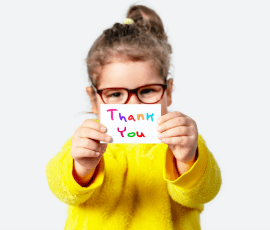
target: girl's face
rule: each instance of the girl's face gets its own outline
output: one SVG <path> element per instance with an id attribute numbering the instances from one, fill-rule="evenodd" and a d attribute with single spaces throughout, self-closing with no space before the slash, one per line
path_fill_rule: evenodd
<path id="1" fill-rule="evenodd" d="M 100 73 L 99 84 L 97 87 L 99 89 L 119 87 L 124 88 L 130 89 L 134 89 L 144 85 L 151 84 L 164 84 L 164 82 L 160 76 L 157 73 L 151 61 L 137 61 L 135 62 L 122 60 L 118 58 L 113 60 L 113 62 L 104 66 L 103 67 Z M 164 93 L 163 98 L 156 104 L 161 104 L 161 115 L 167 114 L 167 107 L 171 105 L 172 101 L 171 97 L 172 91 L 173 80 L 171 78 L 167 84 L 167 88 Z M 86 90 L 90 98 L 93 112 L 98 115 L 98 119 L 100 120 L 100 104 L 104 104 L 101 98 L 98 94 L 94 94 L 91 87 L 87 87 Z M 135 94 L 132 94 L 127 104 L 144 104 L 140 102 Z"/>

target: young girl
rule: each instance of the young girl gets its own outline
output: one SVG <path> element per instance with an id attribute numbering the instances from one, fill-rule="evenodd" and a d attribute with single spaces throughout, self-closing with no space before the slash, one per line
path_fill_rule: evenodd
<path id="1" fill-rule="evenodd" d="M 161 116 L 158 120 L 158 138 L 164 143 L 158 144 L 108 144 L 112 138 L 106 134 L 106 127 L 97 120 L 86 119 L 73 135 L 64 145 L 62 149 L 48 164 L 46 170 L 48 182 L 51 190 L 58 199 L 68 204 L 68 216 L 65 229 L 71 230 L 80 229 L 153 229 L 157 230 L 182 229 L 200 229 L 200 214 L 203 210 L 204 204 L 212 200 L 217 194 L 221 185 L 221 175 L 220 170 L 212 154 L 208 149 L 203 139 L 199 134 L 194 120 L 178 111 L 167 113 L 167 108 L 172 102 L 173 79 L 167 79 L 170 62 L 171 47 L 168 43 L 161 19 L 154 11 L 144 6 L 130 6 L 124 24 L 115 23 L 113 27 L 104 31 L 102 35 L 96 40 L 89 52 L 87 59 L 88 72 L 92 87 L 86 87 L 91 102 L 93 111 L 100 118 L 99 109 L 101 104 L 152 104 L 156 103 L 161 104 Z"/>

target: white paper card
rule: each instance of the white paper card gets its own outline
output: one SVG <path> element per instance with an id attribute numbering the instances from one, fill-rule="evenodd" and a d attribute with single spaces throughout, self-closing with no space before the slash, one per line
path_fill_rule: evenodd
<path id="1" fill-rule="evenodd" d="M 157 120 L 161 115 L 161 105 L 159 104 L 108 104 L 101 104 L 100 111 L 100 123 L 106 126 L 107 130 L 107 134 L 111 136 L 113 140 L 109 143 L 162 143 L 157 137 L 158 133 L 156 130 L 157 125 Z"/>

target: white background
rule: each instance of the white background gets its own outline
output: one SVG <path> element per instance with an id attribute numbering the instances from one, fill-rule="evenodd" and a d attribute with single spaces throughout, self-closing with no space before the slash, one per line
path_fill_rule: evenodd
<path id="1" fill-rule="evenodd" d="M 201 215 L 201 224 L 203 230 L 230 229 L 269 229 L 269 191 L 269 144 L 270 114 L 269 109 L 270 45 L 270 2 L 261 0 L 163 1 L 148 0 L 139 2 L 154 9 L 160 15 L 173 48 L 173 74 L 175 89 L 173 95 L 173 103 L 169 110 L 178 110 L 191 117 L 197 122 L 199 132 L 203 135 L 209 148 L 213 153 L 221 169 L 223 183 L 220 191 L 216 198 L 205 205 L 205 209 Z M 123 1 L 51 1 L 0 1 L 0 96 L 1 100 L 0 125 L 1 160 L 0 171 L 1 180 L 0 209 L 1 213 L 0 229 L 58 229 L 64 229 L 67 205 L 56 199 L 48 187 L 45 172 L 46 165 L 53 156 L 59 152 L 65 142 L 85 119 L 94 117 L 80 113 L 92 110 L 85 89 L 88 84 L 85 59 L 90 48 L 96 38 L 106 29 L 110 27 L 116 22 L 123 22 L 128 8 L 134 1 L 127 0 Z"/>

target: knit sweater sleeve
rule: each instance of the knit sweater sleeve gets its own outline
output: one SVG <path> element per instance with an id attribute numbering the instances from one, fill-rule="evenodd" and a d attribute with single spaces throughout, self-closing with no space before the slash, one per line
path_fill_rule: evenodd
<path id="1" fill-rule="evenodd" d="M 208 202 L 212 200 L 218 193 L 220 189 L 221 185 L 221 172 L 219 167 L 217 163 L 212 154 L 207 147 L 205 142 L 201 135 L 199 135 L 198 142 L 198 157 L 196 161 L 190 169 L 185 173 L 179 177 L 178 176 L 176 171 L 176 167 L 173 162 L 173 154 L 168 152 L 166 156 L 166 161 L 164 166 L 163 175 L 164 178 L 167 182 L 168 191 L 172 199 L 177 202 L 187 207 L 193 208 L 197 208 L 199 210 L 203 210 L 203 204 Z"/>
<path id="2" fill-rule="evenodd" d="M 75 180 L 72 173 L 73 169 L 73 159 L 70 153 L 72 136 L 64 145 L 59 153 L 54 156 L 46 166 L 46 171 L 47 181 L 50 188 L 53 194 L 61 201 L 67 204 L 72 205 L 78 205 L 84 202 L 91 197 L 91 196 L 103 182 L 104 176 L 104 161 L 103 156 L 101 159 L 95 170 L 92 181 L 88 187 L 83 187 L 78 184 Z"/>

